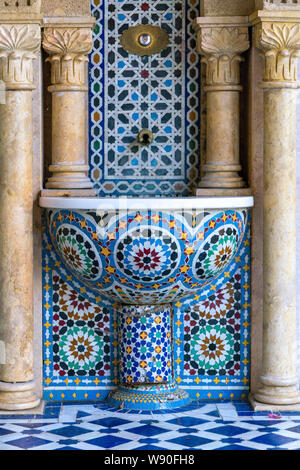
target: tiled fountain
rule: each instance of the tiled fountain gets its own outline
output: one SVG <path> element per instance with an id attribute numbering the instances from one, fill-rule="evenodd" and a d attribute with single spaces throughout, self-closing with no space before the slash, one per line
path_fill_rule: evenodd
<path id="1" fill-rule="evenodd" d="M 54 247 L 67 268 L 89 288 L 114 301 L 118 314 L 119 358 L 119 387 L 110 393 L 107 401 L 114 406 L 129 409 L 148 409 L 177 408 L 190 402 L 188 392 L 179 388 L 173 377 L 172 330 L 172 305 L 179 300 L 193 295 L 223 272 L 230 263 L 237 252 L 245 232 L 249 209 L 253 204 L 253 197 L 169 198 L 123 198 L 49 198 L 41 198 L 41 206 L 47 208 L 47 220 Z"/>

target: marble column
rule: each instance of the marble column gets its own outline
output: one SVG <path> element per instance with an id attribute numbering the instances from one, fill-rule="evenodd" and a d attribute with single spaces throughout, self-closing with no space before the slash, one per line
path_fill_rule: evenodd
<path id="1" fill-rule="evenodd" d="M 89 170 L 88 159 L 88 125 L 87 120 L 88 98 L 87 71 L 88 54 L 92 47 L 92 30 L 90 21 L 90 27 L 68 27 L 64 26 L 46 27 L 44 31 L 43 46 L 49 56 L 48 60 L 51 64 L 51 85 L 48 90 L 52 93 L 52 160 L 49 170 L 52 175 L 46 183 L 46 188 L 53 190 L 68 190 L 72 191 L 77 190 L 77 195 L 95 195 L 92 183 L 88 175 Z"/>
<path id="2" fill-rule="evenodd" d="M 260 379 L 262 386 L 255 394 L 254 401 L 273 406 L 277 405 L 283 407 L 300 403 L 300 397 L 296 370 L 297 360 L 296 349 L 297 345 L 296 338 L 296 122 L 297 100 L 297 63 L 300 47 L 300 25 L 280 22 L 263 21 L 255 26 L 255 36 L 256 46 L 263 51 L 264 71 L 262 86 L 264 91 L 264 299 L 263 322 L 263 365 Z"/>
<path id="3" fill-rule="evenodd" d="M 38 406 L 40 399 L 36 396 L 33 370 L 33 199 L 32 161 L 33 157 L 32 102 L 32 90 L 34 89 L 33 62 L 40 47 L 40 26 L 36 24 L 0 24 L 0 80 L 4 83 L 5 91 L 4 101 L 0 105 L 0 267 L 0 337 L 4 350 L 5 360 L 0 365 L 0 409 L 9 410 L 19 410 Z"/>
<path id="4" fill-rule="evenodd" d="M 240 83 L 240 64 L 243 60 L 241 54 L 249 48 L 248 27 L 234 23 L 232 19 L 228 17 L 228 24 L 220 22 L 218 18 L 197 18 L 196 24 L 198 51 L 203 57 L 202 61 L 206 66 L 206 98 L 207 118 L 206 161 L 201 168 L 204 175 L 199 184 L 196 194 L 200 196 L 213 195 L 226 195 L 235 196 L 249 193 L 245 183 L 239 173 L 242 169 L 240 162 L 239 150 L 240 144 L 240 94 L 242 90 Z"/>

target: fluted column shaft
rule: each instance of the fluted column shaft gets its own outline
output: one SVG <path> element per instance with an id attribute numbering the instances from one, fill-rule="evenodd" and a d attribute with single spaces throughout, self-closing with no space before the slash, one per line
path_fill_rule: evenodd
<path id="1" fill-rule="evenodd" d="M 242 89 L 240 82 L 240 62 L 244 59 L 239 55 L 249 48 L 248 30 L 246 26 L 235 25 L 231 23 L 220 25 L 207 25 L 207 19 L 198 18 L 196 23 L 198 44 L 198 52 L 203 56 L 202 61 L 206 66 L 206 84 L 205 88 L 207 99 L 207 144 L 206 161 L 202 166 L 204 175 L 199 184 L 196 195 L 235 195 L 242 194 L 246 185 L 239 173 L 242 169 L 240 162 L 239 148 L 240 144 L 240 93 Z"/>
<path id="2" fill-rule="evenodd" d="M 300 397 L 296 370 L 297 360 L 296 348 L 297 344 L 296 329 L 296 125 L 297 97 L 296 66 L 300 36 L 299 25 L 263 23 L 256 27 L 256 44 L 263 51 L 264 61 L 264 75 L 262 85 L 264 92 L 264 301 L 263 324 L 263 363 L 261 379 L 262 386 L 254 396 L 258 402 L 275 405 L 290 405 L 300 403 Z"/>
<path id="3" fill-rule="evenodd" d="M 32 96 L 32 91 L 35 87 L 33 81 L 33 60 L 40 47 L 40 26 L 35 24 L 27 25 L 2 25 L 0 27 L 0 78 L 5 84 L 5 103 L 0 104 L 0 265 L 0 339 L 4 345 L 5 353 L 5 363 L 0 365 L 0 409 L 14 410 L 32 408 L 38 405 L 39 401 L 34 392 L 33 361 L 33 222 L 33 186 L 32 173 L 33 161 Z"/>
<path id="4" fill-rule="evenodd" d="M 79 190 L 90 189 L 94 186 L 89 178 L 88 151 L 87 147 L 88 137 L 88 124 L 87 120 L 88 92 L 86 65 L 88 61 L 88 55 L 92 47 L 92 28 L 76 27 L 46 27 L 44 33 L 43 47 L 49 55 L 48 60 L 51 64 L 51 85 L 48 90 L 52 93 L 52 160 L 49 170 L 52 174 L 46 184 L 46 188 L 53 189 Z"/>

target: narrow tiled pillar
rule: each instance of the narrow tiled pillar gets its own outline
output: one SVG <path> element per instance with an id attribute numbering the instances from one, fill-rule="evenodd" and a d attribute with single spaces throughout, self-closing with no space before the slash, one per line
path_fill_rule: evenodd
<path id="1" fill-rule="evenodd" d="M 88 161 L 88 123 L 87 119 L 88 99 L 87 68 L 88 55 L 92 47 L 92 27 L 95 19 L 88 18 L 86 22 L 82 21 L 78 24 L 66 24 L 64 17 L 60 23 L 57 18 L 54 23 L 46 20 L 46 26 L 44 31 L 43 46 L 45 50 L 50 56 L 47 60 L 51 62 L 51 85 L 48 90 L 52 93 L 52 160 L 49 170 L 52 175 L 45 184 L 48 190 L 69 190 L 71 195 L 86 196 L 95 195 L 93 184 L 88 175 L 89 170 Z M 74 191 L 81 191 L 74 195 Z"/>
<path id="2" fill-rule="evenodd" d="M 187 392 L 179 388 L 173 376 L 172 331 L 172 305 L 165 304 L 158 306 L 128 305 L 120 307 L 118 313 L 119 365 L 119 387 L 109 394 L 107 401 L 113 406 L 136 411 L 141 410 L 174 409 L 188 404 L 191 400 Z"/>
<path id="3" fill-rule="evenodd" d="M 249 49 L 248 28 L 244 19 L 231 17 L 225 18 L 206 18 L 197 18 L 196 24 L 198 48 L 198 52 L 203 56 L 202 61 L 206 66 L 206 87 L 205 85 L 207 108 L 207 140 L 206 161 L 202 166 L 203 176 L 198 186 L 196 194 L 200 196 L 227 195 L 233 196 L 251 194 L 239 173 L 242 169 L 239 156 L 240 138 L 239 130 L 240 126 L 240 94 L 242 90 L 240 83 L 240 64 L 242 60 L 241 53 Z"/>
<path id="4" fill-rule="evenodd" d="M 255 36 L 256 46 L 263 51 L 264 71 L 262 85 L 264 92 L 264 299 L 263 322 L 263 363 L 260 381 L 262 385 L 255 395 L 253 402 L 265 403 L 269 408 L 277 405 L 283 407 L 300 404 L 300 397 L 296 370 L 297 360 L 296 349 L 297 345 L 296 330 L 296 122 L 297 100 L 297 64 L 300 48 L 300 16 L 292 23 L 283 23 L 284 19 L 277 16 L 261 19 L 256 17 Z"/>
<path id="5" fill-rule="evenodd" d="M 0 366 L 0 409 L 13 410 L 32 408 L 38 405 L 40 399 L 36 396 L 33 370 L 33 199 L 32 161 L 33 157 L 32 100 L 32 92 L 34 88 L 33 63 L 41 44 L 39 19 L 30 18 L 29 24 L 20 24 L 20 18 L 13 18 L 9 24 L 0 23 L 0 79 L 5 83 L 5 102 L 0 105 L 0 279 L 0 339 L 5 351 L 5 360 Z"/>

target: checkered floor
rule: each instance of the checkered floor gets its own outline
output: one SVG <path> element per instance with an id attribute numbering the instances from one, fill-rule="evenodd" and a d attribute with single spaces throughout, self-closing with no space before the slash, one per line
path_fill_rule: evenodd
<path id="1" fill-rule="evenodd" d="M 81 403 L 76 404 L 56 403 L 47 403 L 42 415 L 4 415 L 0 415 L 0 450 L 127 450 L 261 450 L 300 450 L 300 412 L 288 412 L 277 414 L 271 412 L 253 412 L 247 403 L 217 403 L 195 402 L 188 406 L 171 412 L 132 412 L 114 409 L 103 403 Z"/>

